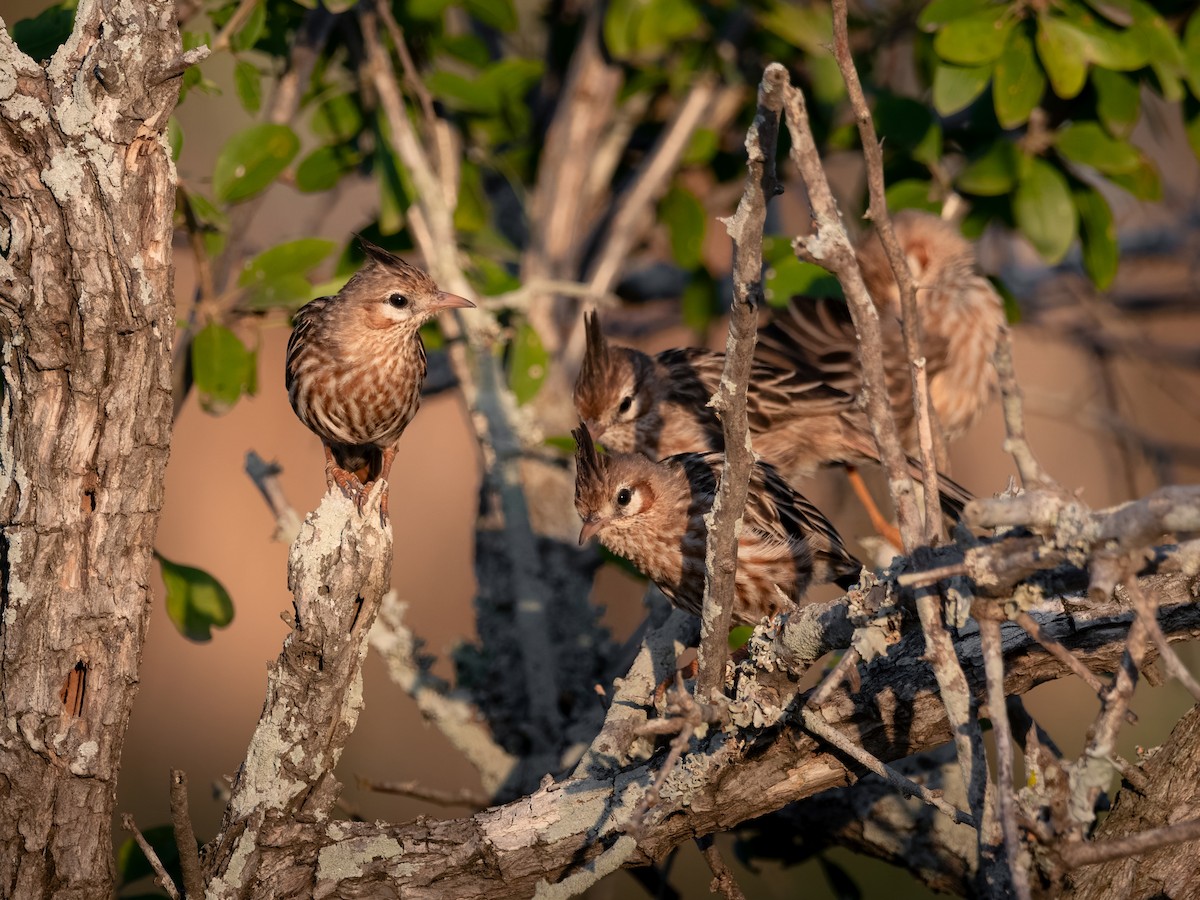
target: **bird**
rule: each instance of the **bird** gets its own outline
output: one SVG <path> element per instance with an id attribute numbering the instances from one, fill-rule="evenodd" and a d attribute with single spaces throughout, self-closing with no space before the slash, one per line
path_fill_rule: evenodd
<path id="1" fill-rule="evenodd" d="M 997 391 L 998 378 L 992 360 L 1006 320 L 1003 302 L 994 286 L 980 271 L 974 248 L 954 224 L 922 210 L 903 210 L 893 216 L 893 227 L 917 288 L 916 299 L 921 316 L 922 342 L 932 406 L 948 442 L 956 439 L 972 427 Z M 783 311 L 771 319 L 760 332 L 756 354 L 765 362 L 819 374 L 828 385 L 855 396 L 861 391 L 862 379 L 856 330 L 845 302 L 835 298 L 793 297 Z M 900 291 L 876 230 L 859 242 L 855 253 L 868 291 L 879 312 L 888 392 L 897 426 L 911 451 L 917 444 L 909 361 L 903 342 Z"/>
<path id="2" fill-rule="evenodd" d="M 721 452 L 687 452 L 655 462 L 640 453 L 598 452 L 586 423 L 572 431 L 576 444 L 575 506 L 583 522 L 579 538 L 581 546 L 594 536 L 610 551 L 627 559 L 661 589 L 676 607 L 700 616 L 703 602 L 707 529 L 704 518 L 712 507 L 725 459 Z M 836 582 L 846 590 L 856 582 L 862 566 L 846 549 L 836 530 L 813 505 L 793 489 L 772 466 L 759 460 L 753 466 L 739 540 L 733 621 L 753 625 L 776 614 L 797 609 L 811 583 Z"/>
<path id="3" fill-rule="evenodd" d="M 320 438 L 325 452 L 327 487 L 337 486 L 360 510 L 376 480 L 385 479 L 380 516 L 387 521 L 387 479 L 400 437 L 419 409 L 421 386 L 426 375 L 427 360 L 419 329 L 441 310 L 475 307 L 470 300 L 440 290 L 429 274 L 359 236 L 367 261 L 336 295 L 314 299 L 296 312 L 287 349 L 285 381 L 291 406 L 302 423 Z"/>
<path id="4" fill-rule="evenodd" d="M 586 348 L 574 391 L 575 408 L 591 434 L 610 450 L 641 454 L 655 460 L 681 453 L 720 451 L 724 445 L 722 425 L 714 409 L 707 404 L 723 378 L 725 353 L 701 348 L 673 348 L 652 356 L 632 348 L 608 345 L 595 313 L 585 314 Z M 814 367 L 777 365 L 755 357 L 747 387 L 747 415 L 754 451 L 792 482 L 810 476 L 827 464 L 856 465 L 880 460 L 869 422 L 855 395 L 830 383 Z M 939 487 L 943 509 L 956 517 L 973 495 L 949 478 L 940 478 Z M 921 478 L 920 462 L 909 456 L 908 469 L 913 476 Z M 882 532 L 895 532 L 880 514 L 872 519 Z"/>

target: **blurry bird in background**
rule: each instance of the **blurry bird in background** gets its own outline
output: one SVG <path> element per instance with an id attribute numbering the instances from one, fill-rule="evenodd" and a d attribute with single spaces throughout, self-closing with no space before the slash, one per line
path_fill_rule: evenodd
<path id="1" fill-rule="evenodd" d="M 1005 319 L 1002 300 L 989 280 L 980 273 L 974 250 L 955 225 L 927 212 L 906 209 L 893 216 L 893 227 L 917 286 L 916 299 L 921 314 L 922 352 L 926 356 L 931 401 L 947 440 L 954 440 L 973 425 L 995 393 L 998 381 L 992 360 Z M 820 377 L 831 387 L 856 396 L 861 389 L 861 370 L 856 332 L 847 305 L 839 299 L 796 297 L 761 330 L 756 355 L 763 361 Z M 904 347 L 899 289 L 877 234 L 872 232 L 861 241 L 856 254 L 869 292 L 879 312 L 889 393 L 898 428 L 911 451 L 917 448 L 909 362 Z"/>
<path id="2" fill-rule="evenodd" d="M 725 458 L 722 453 L 683 453 L 655 462 L 640 454 L 613 452 L 600 455 L 585 424 L 572 432 L 577 444 L 575 503 L 583 522 L 580 544 L 595 535 L 608 550 L 629 560 L 662 590 L 675 606 L 699 616 L 703 602 L 707 529 L 703 517 L 711 510 Z M 815 507 L 793 489 L 770 465 L 759 461 L 753 466 L 739 542 L 733 620 L 740 624 L 757 624 L 761 619 L 797 608 L 810 584 L 834 581 L 846 589 L 856 581 L 862 565 L 847 552 L 836 530 Z"/>
<path id="3" fill-rule="evenodd" d="M 748 388 L 748 413 L 754 449 L 790 479 L 806 478 L 822 465 L 841 464 L 853 472 L 852 483 L 878 531 L 899 547 L 898 532 L 879 511 L 853 467 L 879 459 L 868 419 L 856 401 L 862 384 L 856 333 L 846 305 L 838 300 L 794 298 L 790 306 L 762 329 Z M 668 350 L 653 357 L 630 348 L 608 346 L 593 315 L 587 322 L 587 349 L 575 389 L 575 407 L 596 438 L 617 450 L 642 453 L 654 459 L 675 453 L 721 449 L 724 440 L 719 419 L 707 404 L 722 376 L 725 354 L 700 348 Z M 991 358 L 1003 320 L 1002 303 L 988 280 L 977 273 L 973 249 L 953 226 L 927 213 L 908 211 L 895 216 L 896 231 L 918 285 L 933 403 L 951 438 L 972 424 L 996 388 Z M 903 348 L 898 290 L 877 237 L 871 236 L 857 250 L 869 290 L 881 311 L 889 389 L 901 433 L 916 447 L 908 361 Z M 955 516 L 972 495 L 944 475 L 939 482 L 943 509 Z M 920 465 L 910 457 L 909 473 L 920 479 Z"/>
<path id="4" fill-rule="evenodd" d="M 388 477 L 397 442 L 420 406 L 420 387 L 427 371 L 426 354 L 418 329 L 441 310 L 475 306 L 471 301 L 439 290 L 434 281 L 424 272 L 374 244 L 359 238 L 368 260 L 336 296 L 314 299 L 294 314 L 294 328 L 287 347 L 286 378 L 289 399 L 298 419 L 320 438 L 325 450 L 327 486 L 337 485 L 360 509 L 376 480 Z M 388 497 L 386 480 L 380 510 L 386 522 Z"/>

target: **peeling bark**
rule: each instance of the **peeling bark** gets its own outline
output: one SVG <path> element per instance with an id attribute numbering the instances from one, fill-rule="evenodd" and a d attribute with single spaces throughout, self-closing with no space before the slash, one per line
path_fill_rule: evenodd
<path id="1" fill-rule="evenodd" d="M 282 822 L 326 823 L 342 786 L 332 774 L 362 709 L 362 663 L 368 648 L 367 638 L 388 585 L 392 545 L 391 527 L 380 525 L 381 483 L 373 490 L 362 513 L 338 492 L 332 490 L 304 523 L 289 553 L 289 586 L 294 596 L 295 624 L 269 674 L 263 712 L 233 786 L 219 835 L 204 849 L 208 898 L 237 897 L 259 889 L 263 834 Z"/>
<path id="2" fill-rule="evenodd" d="M 112 893 L 111 826 L 119 761 L 134 695 L 149 610 L 152 549 L 161 504 L 171 425 L 170 353 L 174 326 L 171 243 L 175 174 L 163 133 L 178 96 L 180 47 L 173 2 L 86 0 L 79 5 L 74 33 L 45 68 L 23 54 L 0 28 L 0 333 L 2 337 L 0 434 L 0 896 L 94 898 Z"/>

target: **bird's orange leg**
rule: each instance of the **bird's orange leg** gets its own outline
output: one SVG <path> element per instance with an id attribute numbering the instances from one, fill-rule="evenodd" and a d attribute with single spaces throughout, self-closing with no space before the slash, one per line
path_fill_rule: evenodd
<path id="1" fill-rule="evenodd" d="M 330 445 L 323 442 L 326 461 L 325 467 L 327 483 L 327 487 L 331 488 L 336 484 L 346 497 L 356 503 L 359 509 L 360 513 L 365 492 L 361 483 L 356 475 L 338 466 L 334 459 Z"/>
<path id="2" fill-rule="evenodd" d="M 856 467 L 847 465 L 846 470 L 848 479 L 855 494 L 865 509 L 876 532 L 896 548 L 903 549 L 903 543 L 898 528 L 887 519 L 878 508 Z"/>
<path id="3" fill-rule="evenodd" d="M 381 468 L 379 476 L 384 482 L 383 491 L 381 501 L 381 516 L 383 523 L 387 523 L 389 515 L 388 510 L 388 502 L 390 486 L 390 472 L 396 453 L 395 447 L 390 447 L 383 450 Z"/>

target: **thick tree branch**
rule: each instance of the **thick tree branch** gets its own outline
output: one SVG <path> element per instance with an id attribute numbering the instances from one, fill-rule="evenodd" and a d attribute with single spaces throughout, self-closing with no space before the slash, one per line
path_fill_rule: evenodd
<path id="1" fill-rule="evenodd" d="M 181 46 L 171 1 L 81 0 L 71 34 L 45 67 L 26 56 L 0 27 L 0 220 L 4 246 L 0 262 L 0 725 L 0 893 L 23 897 L 104 897 L 112 895 L 112 825 L 116 783 L 152 601 L 152 547 L 163 499 L 163 480 L 171 434 L 170 351 L 175 325 L 171 254 L 175 175 L 163 135 L 179 89 Z"/>
<path id="2" fill-rule="evenodd" d="M 383 892 L 421 898 L 452 894 L 458 898 L 527 896 L 539 883 L 550 885 L 591 869 L 598 857 L 624 865 L 643 865 L 690 838 L 719 831 L 846 782 L 849 775 L 838 757 L 822 751 L 809 738 L 796 739 L 794 728 L 767 722 L 760 728 L 743 725 L 736 742 L 720 731 L 701 740 L 696 751 L 685 756 L 662 787 L 660 802 L 647 818 L 645 835 L 635 848 L 618 840 L 658 768 L 656 759 L 608 770 L 594 766 L 562 783 L 549 783 L 528 797 L 461 820 L 405 825 L 342 823 L 280 825 L 266 838 L 271 847 L 262 869 L 273 874 L 268 887 L 280 897 L 298 896 L 281 888 L 300 883 L 320 895 L 331 892 Z M 836 729 L 857 736 L 863 746 L 883 760 L 898 759 L 946 742 L 951 733 L 930 670 L 894 664 L 917 653 L 922 638 L 914 632 L 864 669 L 860 693 L 837 692 L 817 711 Z M 1081 614 L 1053 613 L 1054 632 L 1091 667 L 1099 670 L 1114 665 L 1122 654 L 1131 616 L 1121 605 L 1108 604 Z M 1020 694 L 1067 671 L 1032 639 L 1016 631 L 1005 649 L 1005 694 Z M 1172 601 L 1163 608 L 1163 630 L 1174 639 L 1200 634 L 1200 611 L 1192 601 L 1193 579 L 1175 574 L 1150 579 Z M 961 645 L 973 694 L 984 691 L 979 643 L 968 638 Z M 776 717 L 803 702 L 803 696 L 780 694 L 774 682 L 772 692 Z"/>
<path id="3" fill-rule="evenodd" d="M 361 669 L 370 631 L 391 572 L 391 529 L 380 525 L 379 505 L 383 487 L 374 488 L 362 513 L 337 491 L 331 491 L 307 518 L 290 552 L 289 584 L 294 596 L 295 624 L 269 674 L 265 707 L 233 786 L 219 835 L 204 849 L 209 898 L 240 897 L 264 877 L 260 872 L 272 827 L 282 822 L 328 820 L 341 786 L 332 773 L 363 706 Z"/>

